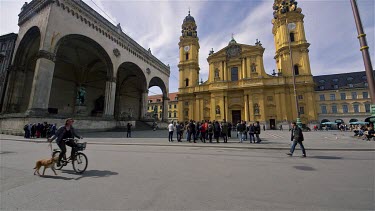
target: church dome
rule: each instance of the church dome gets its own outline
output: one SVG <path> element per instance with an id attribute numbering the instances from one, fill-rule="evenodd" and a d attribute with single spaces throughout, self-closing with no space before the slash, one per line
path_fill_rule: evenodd
<path id="1" fill-rule="evenodd" d="M 190 15 L 190 11 L 189 10 L 188 16 L 186 16 L 183 22 L 183 23 L 190 22 L 195 22 L 195 21 L 194 17 Z"/>
<path id="2" fill-rule="evenodd" d="M 230 45 L 237 44 L 236 40 L 232 37 L 232 38 L 228 45 Z"/>

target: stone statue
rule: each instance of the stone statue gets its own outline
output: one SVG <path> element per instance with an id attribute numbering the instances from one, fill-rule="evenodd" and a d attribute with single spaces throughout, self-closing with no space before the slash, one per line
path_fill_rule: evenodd
<path id="1" fill-rule="evenodd" d="M 256 66 L 253 62 L 251 65 L 251 72 L 256 72 Z"/>
<path id="2" fill-rule="evenodd" d="M 85 97 L 86 93 L 85 87 L 81 86 L 78 88 L 76 101 L 77 105 L 81 105 L 80 106 L 84 105 L 85 101 Z"/>
<path id="3" fill-rule="evenodd" d="M 259 114 L 259 105 L 258 104 L 254 104 L 254 114 L 257 115 Z"/>
<path id="4" fill-rule="evenodd" d="M 220 107 L 218 105 L 216 109 L 216 114 L 220 114 Z"/>
<path id="5" fill-rule="evenodd" d="M 215 78 L 219 78 L 219 69 L 215 69 Z"/>

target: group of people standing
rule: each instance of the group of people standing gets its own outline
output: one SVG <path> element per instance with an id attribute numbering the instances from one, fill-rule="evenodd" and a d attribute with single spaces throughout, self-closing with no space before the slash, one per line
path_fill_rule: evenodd
<path id="1" fill-rule="evenodd" d="M 231 138 L 233 126 L 231 123 L 224 120 L 221 122 L 215 120 L 211 122 L 212 121 L 207 120 L 197 121 L 191 120 L 188 122 L 183 123 L 178 121 L 175 125 L 172 121 L 168 126 L 169 135 L 168 142 L 174 142 L 173 137 L 174 131 L 176 131 L 177 137 L 177 142 L 181 142 L 185 131 L 186 133 L 186 141 L 196 143 L 197 139 L 204 143 L 207 141 L 212 144 L 213 139 L 218 143 L 220 142 L 220 138 L 222 138 L 224 143 L 228 143 L 228 138 Z M 243 141 L 247 140 L 248 134 L 249 134 L 250 143 L 261 143 L 259 136 L 261 130 L 259 122 L 251 123 L 247 125 L 245 121 L 239 121 L 234 128 L 237 132 L 237 136 L 239 139 L 239 143 L 243 143 Z"/>
<path id="2" fill-rule="evenodd" d="M 56 129 L 56 124 L 49 124 L 46 122 L 42 123 L 34 123 L 26 124 L 23 129 L 25 133 L 24 132 L 24 137 L 29 139 L 30 138 L 47 138 L 54 135 L 56 133 L 57 127 Z"/>

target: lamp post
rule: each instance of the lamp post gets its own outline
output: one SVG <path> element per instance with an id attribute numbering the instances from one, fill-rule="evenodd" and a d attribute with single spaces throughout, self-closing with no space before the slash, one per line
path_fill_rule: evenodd
<path id="1" fill-rule="evenodd" d="M 295 105 L 297 114 L 296 124 L 297 122 L 297 124 L 301 129 L 302 125 L 300 118 L 300 113 L 299 109 L 298 100 L 296 89 L 296 85 L 295 72 L 293 64 L 293 60 L 292 56 L 291 45 L 290 31 L 294 30 L 296 28 L 296 24 L 294 23 L 288 23 L 287 19 L 286 18 L 287 29 L 288 35 L 287 33 L 288 39 L 288 43 L 290 58 L 291 69 L 293 77 L 293 85 L 295 101 Z"/>
<path id="2" fill-rule="evenodd" d="M 366 38 L 366 34 L 364 32 L 361 20 L 359 13 L 357 4 L 356 0 L 350 0 L 356 25 L 357 30 L 358 34 L 358 38 L 359 40 L 363 58 L 364 62 L 367 79 L 368 86 L 370 94 L 371 100 L 371 108 L 370 113 L 371 111 L 371 116 L 375 116 L 375 85 L 374 81 L 373 70 L 369 53 L 369 48 L 367 44 Z"/>

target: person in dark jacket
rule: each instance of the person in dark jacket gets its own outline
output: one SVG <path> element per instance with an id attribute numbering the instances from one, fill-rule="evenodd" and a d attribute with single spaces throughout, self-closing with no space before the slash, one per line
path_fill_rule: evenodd
<path id="1" fill-rule="evenodd" d="M 127 138 L 131 138 L 131 134 L 132 124 L 131 123 L 127 123 Z"/>
<path id="2" fill-rule="evenodd" d="M 219 143 L 219 139 L 221 132 L 221 130 L 220 125 L 218 121 L 215 121 L 214 124 L 214 138 L 215 138 L 217 143 Z"/>
<path id="3" fill-rule="evenodd" d="M 254 142 L 252 143 L 256 143 L 254 135 L 255 131 L 255 129 L 254 124 L 250 123 L 252 124 L 249 124 L 248 128 L 249 132 L 249 135 L 250 143 Z"/>
<path id="4" fill-rule="evenodd" d="M 306 157 L 306 152 L 303 143 L 302 143 L 304 139 L 302 131 L 302 129 L 296 125 L 296 122 L 294 122 L 290 125 L 292 126 L 291 133 L 291 141 L 293 141 L 293 143 L 292 145 L 289 153 L 287 153 L 287 155 L 292 156 L 294 151 L 297 144 L 297 142 L 300 146 L 303 154 L 302 153 L 302 157 Z"/>
<path id="5" fill-rule="evenodd" d="M 72 138 L 76 137 L 81 139 L 83 137 L 78 136 L 75 132 L 75 130 L 73 127 L 74 120 L 72 118 L 68 118 L 66 121 L 64 126 L 62 126 L 57 130 L 55 136 L 54 134 L 51 138 L 47 138 L 50 143 L 54 140 L 56 139 L 56 142 L 60 149 L 61 149 L 61 154 L 60 152 L 58 163 L 57 161 L 57 166 L 61 166 L 61 160 L 64 156 L 65 158 L 66 149 L 66 145 L 70 146 L 72 148 L 71 151 L 71 158 L 73 158 L 77 145 Z"/>
<path id="6" fill-rule="evenodd" d="M 222 130 L 222 134 L 224 141 L 224 143 L 227 143 L 228 139 L 228 124 L 224 118 L 223 121 L 221 125 Z"/>
<path id="7" fill-rule="evenodd" d="M 255 122 L 254 129 L 254 133 L 256 137 L 256 141 L 257 139 L 256 143 L 260 143 L 261 141 L 260 137 L 259 136 L 261 132 L 261 130 L 259 122 L 257 122 L 259 121 Z"/>

